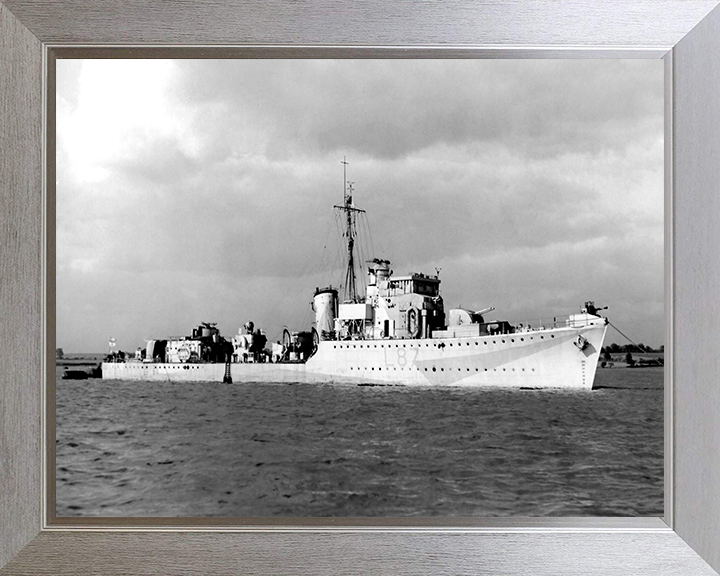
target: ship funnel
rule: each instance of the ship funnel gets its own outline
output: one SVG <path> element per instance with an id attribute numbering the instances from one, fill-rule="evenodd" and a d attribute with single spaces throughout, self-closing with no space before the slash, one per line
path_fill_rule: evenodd
<path id="1" fill-rule="evenodd" d="M 327 340 L 334 339 L 334 329 L 335 319 L 337 315 L 338 290 L 331 288 L 316 289 L 313 299 L 313 309 L 315 313 L 316 330 L 321 340 Z"/>

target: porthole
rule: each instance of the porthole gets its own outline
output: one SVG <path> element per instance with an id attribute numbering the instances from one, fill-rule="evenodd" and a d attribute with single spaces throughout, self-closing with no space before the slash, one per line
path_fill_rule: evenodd
<path id="1" fill-rule="evenodd" d="M 520 342 L 524 341 L 524 338 L 519 339 L 522 341 Z"/>
<path id="2" fill-rule="evenodd" d="M 434 366 L 432 369 L 433 372 L 436 372 L 436 368 Z"/>
<path id="3" fill-rule="evenodd" d="M 556 336 L 552 335 L 551 334 L 551 338 L 554 338 Z"/>
<path id="4" fill-rule="evenodd" d="M 511 342 L 513 343 L 516 341 L 513 339 L 511 339 Z"/>

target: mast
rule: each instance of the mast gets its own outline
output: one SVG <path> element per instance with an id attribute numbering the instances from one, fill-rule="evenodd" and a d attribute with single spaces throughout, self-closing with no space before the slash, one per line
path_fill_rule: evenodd
<path id="1" fill-rule="evenodd" d="M 356 228 L 355 224 L 357 213 L 364 213 L 365 211 L 354 206 L 352 197 L 353 191 L 353 183 L 347 181 L 347 165 L 349 164 L 344 157 L 342 162 L 343 166 L 344 201 L 342 206 L 335 205 L 334 208 L 345 213 L 346 225 L 345 237 L 347 238 L 347 245 L 348 263 L 345 278 L 345 291 L 346 299 L 353 302 L 357 301 L 356 277 L 354 261 L 354 245 L 356 233 Z"/>

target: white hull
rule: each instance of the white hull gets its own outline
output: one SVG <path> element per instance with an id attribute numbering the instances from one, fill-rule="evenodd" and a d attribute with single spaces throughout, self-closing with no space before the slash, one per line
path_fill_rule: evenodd
<path id="1" fill-rule="evenodd" d="M 604 321 L 577 328 L 560 328 L 504 335 L 431 339 L 406 339 L 331 341 L 320 342 L 316 354 L 304 364 L 243 363 L 230 365 L 233 383 L 280 382 L 405 385 L 410 386 L 444 386 L 591 389 L 607 326 Z M 103 363 L 103 378 L 118 380 L 223 382 L 226 367 L 222 364 L 129 363 Z M 587 340 L 587 346 L 581 351 L 575 344 L 579 335 Z"/>

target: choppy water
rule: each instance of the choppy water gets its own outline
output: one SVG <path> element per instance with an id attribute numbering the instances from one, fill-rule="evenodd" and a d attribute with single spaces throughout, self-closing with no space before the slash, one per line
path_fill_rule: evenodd
<path id="1" fill-rule="evenodd" d="M 663 514 L 663 369 L 618 369 L 598 370 L 594 392 L 480 390 L 455 388 L 347 387 L 329 385 L 158 383 L 92 380 L 74 381 L 57 379 L 57 516 L 232 516 L 236 517 L 471 516 L 658 516 Z"/>

